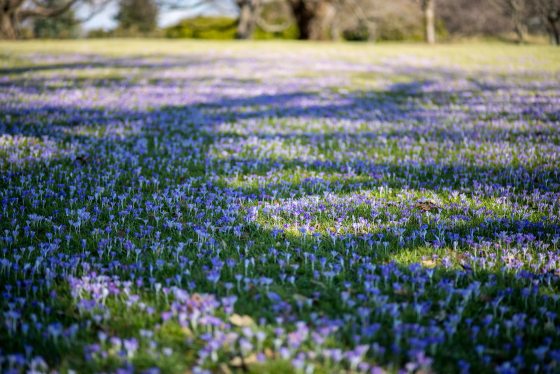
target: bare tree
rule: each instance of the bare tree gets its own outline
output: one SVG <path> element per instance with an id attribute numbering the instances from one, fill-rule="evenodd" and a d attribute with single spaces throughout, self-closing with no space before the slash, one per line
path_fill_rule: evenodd
<path id="1" fill-rule="evenodd" d="M 189 9 L 194 12 L 198 9 L 202 11 L 210 9 L 226 14 L 237 13 L 237 17 L 234 24 L 230 25 L 226 25 L 227 30 L 231 27 L 236 27 L 235 37 L 238 39 L 250 39 L 257 26 L 269 29 L 275 32 L 281 31 L 288 26 L 269 25 L 261 16 L 263 7 L 271 3 L 280 2 L 284 2 L 286 0 L 237 0 L 233 1 L 219 0 L 197 0 L 193 1 L 185 0 L 158 0 L 158 4 L 162 12 L 181 9 Z"/>
<path id="2" fill-rule="evenodd" d="M 308 40 L 319 40 L 328 38 L 328 32 L 334 20 L 335 10 L 335 6 L 331 0 L 287 0 L 297 25 L 299 32 L 299 39 Z"/>
<path id="3" fill-rule="evenodd" d="M 376 11 L 380 3 L 379 0 L 338 0 L 335 2 L 336 8 L 336 16 L 330 30 L 331 38 L 336 40 L 341 39 L 343 33 L 357 33 L 361 40 L 374 40 L 376 36 L 377 26 L 379 19 Z"/>
<path id="4" fill-rule="evenodd" d="M 249 39 L 252 35 L 254 31 L 261 6 L 261 0 L 236 0 L 236 3 L 239 8 L 239 14 L 237 23 L 236 38 L 239 39 Z"/>
<path id="5" fill-rule="evenodd" d="M 543 22 L 548 33 L 549 34 L 551 43 L 560 47 L 560 0 L 536 0 L 536 9 L 539 16 Z"/>
<path id="6" fill-rule="evenodd" d="M 421 9 L 423 14 L 424 30 L 425 41 L 429 44 L 436 44 L 435 17 L 435 0 L 420 0 Z"/>
<path id="7" fill-rule="evenodd" d="M 33 17 L 53 17 L 61 14 L 65 12 L 77 2 L 77 0 L 70 0 L 66 3 L 55 8 L 35 2 L 29 2 L 25 0 L 4 0 L 0 7 L 0 31 L 3 37 L 7 39 L 15 39 L 18 34 L 18 29 L 21 22 Z"/>
<path id="8" fill-rule="evenodd" d="M 422 12 L 424 32 L 424 38 L 426 43 L 431 44 L 435 44 L 436 40 L 435 23 L 435 0 L 415 0 L 416 3 L 419 3 Z"/>
<path id="9" fill-rule="evenodd" d="M 344 23 L 363 24 L 372 34 L 375 27 L 375 19 L 366 11 L 374 2 L 374 0 L 287 0 L 299 30 L 299 39 L 306 40 L 321 40 L 337 38 L 341 27 Z"/>
<path id="10" fill-rule="evenodd" d="M 479 35 L 490 35 L 495 36 L 500 35 L 511 30 L 510 21 L 509 17 L 505 15 L 501 7 L 493 6 L 488 6 L 488 0 L 454 0 L 452 1 L 440 1 L 437 5 L 437 17 L 444 23 L 446 30 L 451 36 L 458 37 L 469 37 Z"/>
<path id="11" fill-rule="evenodd" d="M 102 8 L 109 1 L 87 0 L 68 0 L 60 5 L 51 5 L 54 3 L 37 0 L 0 0 L 0 37 L 7 39 L 16 39 L 18 36 L 18 32 L 21 24 L 29 19 L 55 17 L 60 15 L 66 12 L 78 3 L 90 8 L 89 16 L 86 19 L 90 17 Z"/>
<path id="12" fill-rule="evenodd" d="M 362 4 L 370 3 L 376 0 L 235 0 L 233 4 L 237 13 L 236 39 L 249 39 L 257 27 L 267 32 L 281 32 L 295 23 L 299 31 L 299 39 L 306 40 L 317 40 L 332 39 L 338 24 L 337 16 L 341 14 L 340 10 L 346 10 L 346 14 L 350 14 L 357 20 L 371 26 L 371 22 L 362 10 Z M 192 10 L 198 7 L 220 9 L 224 11 L 231 11 L 232 2 L 224 0 L 198 0 L 194 1 L 180 0 L 158 0 L 162 11 L 188 8 Z"/>
<path id="13" fill-rule="evenodd" d="M 509 17 L 511 21 L 513 26 L 513 30 L 516 34 L 518 43 L 523 43 L 527 40 L 528 30 L 527 23 L 526 23 L 528 16 L 528 0 L 493 0 L 494 4 L 500 7 L 505 14 Z"/>
<path id="14" fill-rule="evenodd" d="M 323 40 L 336 38 L 338 28 L 341 24 L 340 19 L 341 15 L 352 19 L 354 23 L 361 22 L 369 28 L 373 28 L 373 21 L 364 11 L 364 4 L 372 3 L 374 0 L 236 0 L 239 10 L 237 37 L 241 39 L 250 38 L 256 26 L 267 32 L 281 32 L 295 22 L 299 32 L 299 40 Z M 272 22 L 265 17 L 263 10 L 273 3 L 276 7 L 273 13 L 284 15 L 279 17 L 282 21 Z"/>
<path id="15" fill-rule="evenodd" d="M 282 32 L 292 25 L 293 21 L 288 3 L 284 0 L 236 0 L 239 7 L 239 14 L 237 24 L 236 39 L 250 39 L 257 26 L 265 32 L 275 33 Z"/>

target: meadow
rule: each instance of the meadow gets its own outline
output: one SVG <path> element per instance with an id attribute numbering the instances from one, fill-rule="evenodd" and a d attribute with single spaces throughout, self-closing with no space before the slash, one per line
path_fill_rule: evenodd
<path id="1" fill-rule="evenodd" d="M 491 44 L 422 45 L 273 42 L 205 42 L 126 40 L 0 43 L 0 371 L 6 373 L 32 372 L 201 373 L 560 373 L 560 53 L 552 47 Z"/>

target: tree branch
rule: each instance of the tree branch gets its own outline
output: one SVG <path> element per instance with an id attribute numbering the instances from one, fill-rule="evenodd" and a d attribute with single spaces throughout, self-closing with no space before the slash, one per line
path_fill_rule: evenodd
<path id="1" fill-rule="evenodd" d="M 279 10 L 272 10 L 272 14 L 285 14 L 286 16 L 291 13 L 291 9 L 289 3 L 285 0 L 260 0 L 260 8 L 257 12 L 255 19 L 255 24 L 264 31 L 271 33 L 276 33 L 284 31 L 290 27 L 294 23 L 290 16 L 282 22 L 278 24 L 274 24 L 262 17 L 265 12 L 264 6 L 270 5 L 278 5 L 283 8 Z"/>
<path id="2" fill-rule="evenodd" d="M 36 6 L 33 8 L 27 8 L 20 11 L 18 15 L 20 20 L 24 20 L 31 17 L 55 17 L 65 12 L 71 8 L 79 0 L 71 0 L 61 6 L 56 8 L 49 8 L 39 5 L 35 2 Z"/>
<path id="3" fill-rule="evenodd" d="M 25 0 L 15 0 L 9 1 L 11 0 L 5 0 L 5 3 L 9 5 L 7 6 L 13 10 L 16 10 L 22 6 Z"/>
<path id="4" fill-rule="evenodd" d="M 263 19 L 261 15 L 257 15 L 256 20 L 255 20 L 258 27 L 259 27 L 266 32 L 272 33 L 276 33 L 281 32 L 285 30 L 291 26 L 292 22 L 290 21 L 286 21 L 285 23 L 278 25 L 272 25 Z"/>

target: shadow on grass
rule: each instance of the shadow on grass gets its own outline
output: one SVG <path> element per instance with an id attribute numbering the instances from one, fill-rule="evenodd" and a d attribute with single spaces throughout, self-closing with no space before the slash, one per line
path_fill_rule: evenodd
<path id="1" fill-rule="evenodd" d="M 456 262 L 454 267 L 431 270 L 407 262 L 417 262 L 420 256 L 445 255 L 444 248 L 433 249 L 434 236 L 400 245 L 398 237 L 387 230 L 374 229 L 364 234 L 325 234 L 320 242 L 313 235 L 302 236 L 281 227 L 251 223 L 240 235 L 216 234 L 216 242 L 222 240 L 229 246 L 218 254 L 208 248 L 198 249 L 192 245 L 192 268 L 188 279 L 174 280 L 174 276 L 185 271 L 174 264 L 172 254 L 162 258 L 171 266 L 155 270 L 153 278 L 188 289 L 194 281 L 192 292 L 206 292 L 225 297 L 227 292 L 208 280 L 212 257 L 233 258 L 237 261 L 232 271 L 225 271 L 219 283 L 238 283 L 235 275 L 243 273 L 243 261 L 250 256 L 257 261 L 246 284 L 235 291 L 239 297 L 237 311 L 272 325 L 279 315 L 288 327 L 301 319 L 313 327 L 321 320 L 341 326 L 336 341 L 346 347 L 364 343 L 379 343 L 391 353 L 378 359 L 380 364 L 406 364 L 406 351 L 415 342 L 443 332 L 452 324 L 467 296 L 464 290 L 477 282 L 491 285 L 468 304 L 456 328 L 458 332 L 435 352 L 436 366 L 469 358 L 475 371 L 486 368 L 477 352 L 473 326 L 487 327 L 484 321 L 496 302 L 507 309 L 501 314 L 511 318 L 520 313 L 537 320 L 536 326 L 527 324 L 517 330 L 527 346 L 534 350 L 545 343 L 547 316 L 540 311 L 543 306 L 552 310 L 557 307 L 548 294 L 558 292 L 558 276 L 549 272 L 540 273 L 523 270 L 481 269 L 469 262 L 469 246 L 465 238 L 473 230 L 495 247 L 503 230 L 542 241 L 560 233 L 558 225 L 550 222 L 489 217 L 483 221 L 463 221 L 446 227 L 447 243 L 458 237 L 459 247 L 452 255 L 467 256 L 463 268 Z M 218 98 L 212 102 L 183 106 L 155 107 L 148 110 L 111 110 L 50 105 L 25 108 L 0 104 L 2 114 L 0 128 L 4 135 L 30 137 L 49 136 L 61 146 L 69 142 L 77 145 L 71 156 L 2 171 L 2 187 L 10 186 L 39 172 L 49 174 L 52 166 L 65 163 L 73 170 L 94 175 L 123 161 L 98 159 L 98 154 L 123 146 L 133 153 L 138 140 L 150 139 L 147 150 L 153 156 L 181 156 L 186 150 L 157 150 L 152 142 L 175 136 L 201 141 L 197 146 L 206 151 L 224 137 L 239 140 L 253 137 L 262 142 L 274 139 L 305 144 L 325 142 L 331 140 L 365 144 L 405 138 L 456 145 L 465 141 L 512 142 L 527 140 L 545 143 L 558 136 L 553 127 L 529 126 L 515 133 L 485 125 L 458 130 L 452 124 L 438 121 L 450 113 L 437 113 L 422 104 L 438 102 L 445 106 L 469 105 L 468 91 L 448 95 L 446 91 L 420 92 L 432 82 L 426 80 L 392 86 L 384 91 L 360 91 L 337 97 L 332 105 L 315 93 L 302 91 L 237 98 Z M 426 194 L 465 187 L 473 190 L 476 183 L 485 183 L 502 188 L 514 187 L 526 191 L 558 191 L 559 171 L 550 167 L 529 168 L 520 164 L 501 166 L 411 161 L 378 162 L 368 159 L 343 161 L 290 158 L 254 158 L 235 155 L 221 158 L 208 156 L 196 171 L 206 188 L 217 194 L 233 194 L 247 207 L 269 201 L 272 192 L 277 191 L 275 199 L 313 195 L 313 180 L 290 182 L 266 182 L 260 187 L 246 186 L 236 187 L 230 182 L 211 182 L 210 178 L 240 177 L 278 171 L 293 175 L 302 170 L 330 175 L 339 180 L 339 194 L 357 192 L 381 186 L 397 189 L 417 188 Z M 267 131 L 241 134 L 221 130 L 220 125 L 259 119 L 294 119 L 379 121 L 379 131 L 358 132 L 341 130 L 293 131 L 270 127 Z M 24 269 L 16 263 L 0 273 L 0 283 L 14 287 L 17 297 L 28 298 L 35 281 L 49 272 L 63 271 L 58 263 L 73 260 L 72 252 L 48 257 L 44 266 Z M 142 274 L 162 257 L 146 251 L 138 263 L 117 252 L 109 262 L 93 253 L 80 259 L 101 274 L 116 275 L 128 280 L 133 273 Z M 45 299 L 52 303 L 50 321 L 87 325 L 88 320 L 80 317 L 68 296 L 64 276 L 54 277 L 61 288 L 61 299 L 45 294 L 36 294 L 26 313 L 33 313 Z M 69 347 L 54 353 L 42 330 L 36 330 L 27 339 L 15 339 L 1 333 L 0 345 L 8 350 L 23 351 L 25 340 L 54 364 L 59 364 L 68 354 L 79 355 Z M 497 334 L 482 340 L 491 351 L 490 360 L 493 365 L 512 360 L 516 354 L 508 334 Z M 20 74 L 45 70 L 126 67 L 130 62 L 125 61 L 86 64 L 55 64 L 46 66 L 0 70 L 4 74 Z M 527 116 L 536 121 L 550 121 L 552 111 L 544 110 L 545 116 L 524 112 L 531 104 L 512 108 L 514 118 Z M 120 333 L 124 326 L 106 325 L 93 325 L 83 340 L 94 339 L 98 330 Z M 536 283 L 543 288 L 529 302 L 519 294 Z M 68 199 L 55 193 L 64 190 L 53 182 L 50 187 L 62 210 Z M 355 318 L 358 308 L 369 309 L 371 325 Z M 250 242 L 256 243 L 245 255 L 232 249 Z M 478 90 L 487 94 L 506 87 L 478 85 Z M 153 300 L 153 289 L 139 287 L 138 292 L 148 300 Z M 464 114 L 461 120 L 480 120 L 481 112 Z M 268 289 L 258 281 L 262 276 L 277 281 Z M 388 304 L 403 310 L 401 316 L 390 315 Z M 290 243 L 288 251 L 269 252 L 271 247 L 281 248 L 286 241 Z M 457 371 L 455 365 L 436 367 L 441 372 Z M 10 230 L 11 222 L 2 219 L 0 231 Z M 119 324 L 129 317 L 126 310 L 119 310 Z M 438 304 L 449 297 L 449 291 L 455 295 L 452 304 Z M 105 81 L 87 80 L 80 84 L 104 85 Z M 194 239 L 197 226 L 193 224 L 186 235 Z M 149 239 L 135 239 L 139 247 L 146 246 Z M 420 230 L 419 224 L 407 224 L 406 230 Z M 132 189 L 137 181 L 132 179 L 122 182 Z M 403 204 L 393 209 L 414 209 L 412 204 Z M 377 333 L 367 329 L 374 323 L 380 323 Z M 421 316 L 413 313 L 414 305 L 421 305 Z M 282 280 L 282 273 L 295 278 L 293 282 Z M 166 185 L 181 184 L 180 175 Z M 557 347 L 560 343 L 556 334 L 550 345 Z M 151 217 L 145 217 L 149 225 L 159 226 Z M 85 268 L 74 265 L 77 274 L 86 272 Z M 349 293 L 353 304 L 346 303 L 344 293 Z M 21 204 L 26 212 L 34 211 L 30 205 Z M 29 83 L 41 90 L 42 81 Z M 153 64 L 150 69 L 171 66 Z M 170 67 L 188 67 L 181 62 Z M 132 321 L 128 326 L 137 329 L 136 321 Z M 68 250 L 81 244 L 72 242 Z M 88 130 L 82 133 L 73 131 L 80 128 Z M 198 217 L 186 217 L 197 223 Z M 185 239 L 174 235 L 173 241 Z M 405 126 L 411 120 L 416 126 Z M 437 229 L 432 223 L 427 230 Z"/>

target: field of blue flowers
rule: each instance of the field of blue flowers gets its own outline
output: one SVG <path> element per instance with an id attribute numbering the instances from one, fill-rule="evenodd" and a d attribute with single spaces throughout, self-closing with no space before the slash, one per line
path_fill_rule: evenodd
<path id="1" fill-rule="evenodd" d="M 0 372 L 277 373 L 560 373 L 560 53 L 546 47 L 474 45 L 429 47 L 394 46 L 165 42 L 83 42 L 4 43 L 0 51 Z"/>

